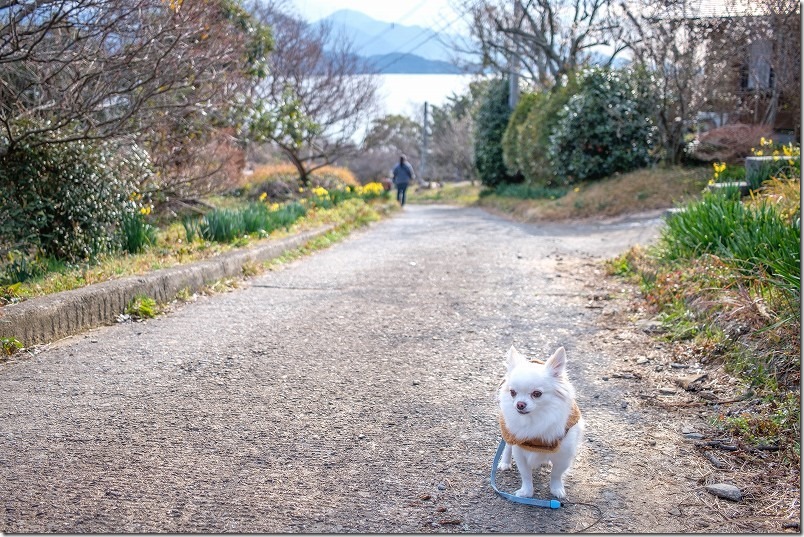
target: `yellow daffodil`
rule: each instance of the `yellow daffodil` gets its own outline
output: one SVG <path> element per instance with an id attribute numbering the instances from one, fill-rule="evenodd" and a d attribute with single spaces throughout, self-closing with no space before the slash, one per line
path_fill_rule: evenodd
<path id="1" fill-rule="evenodd" d="M 260 202 L 261 201 L 264 201 L 267 197 L 267 192 L 263 192 L 259 197 Z"/>
<path id="2" fill-rule="evenodd" d="M 369 197 L 373 197 L 381 195 L 384 191 L 384 188 L 381 183 L 377 182 L 371 182 L 361 187 L 356 187 L 355 191 L 361 196 Z"/>
<path id="3" fill-rule="evenodd" d="M 789 157 L 796 156 L 800 156 L 800 146 L 794 146 L 792 142 L 791 142 L 786 145 L 782 146 L 782 151 L 785 156 Z"/>

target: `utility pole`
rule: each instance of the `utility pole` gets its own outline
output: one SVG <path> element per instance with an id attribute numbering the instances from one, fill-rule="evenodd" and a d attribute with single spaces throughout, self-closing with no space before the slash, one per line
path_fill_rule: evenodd
<path id="1" fill-rule="evenodd" d="M 519 58 L 514 51 L 509 54 L 509 107 L 512 111 L 515 109 L 519 99 Z M 514 0 L 514 19 L 518 29 L 521 24 L 521 5 L 519 0 Z M 517 50 L 516 42 L 512 40 L 512 48 Z"/>
<path id="2" fill-rule="evenodd" d="M 519 98 L 519 76 L 517 72 L 512 67 L 509 77 L 509 107 L 512 111 L 516 108 Z M 515 61 L 511 63 L 518 63 Z"/>
<path id="3" fill-rule="evenodd" d="M 423 133 L 420 169 L 419 179 L 420 183 L 425 178 L 427 162 L 428 144 L 428 104 L 425 100 L 424 107 L 424 117 L 422 133 Z"/>

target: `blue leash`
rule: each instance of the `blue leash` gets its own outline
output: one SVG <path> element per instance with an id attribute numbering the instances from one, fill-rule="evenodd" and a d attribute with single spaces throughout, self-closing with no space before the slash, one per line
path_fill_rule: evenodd
<path id="1" fill-rule="evenodd" d="M 547 508 L 556 509 L 562 506 L 561 502 L 555 499 L 547 500 L 520 497 L 501 491 L 496 484 L 496 477 L 497 467 L 506 444 L 504 440 L 501 440 L 494 458 L 491 473 L 490 483 L 494 491 L 507 500 L 517 503 Z"/>

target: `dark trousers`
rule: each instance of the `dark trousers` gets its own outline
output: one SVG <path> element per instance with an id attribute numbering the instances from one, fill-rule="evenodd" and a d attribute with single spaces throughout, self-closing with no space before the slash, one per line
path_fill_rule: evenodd
<path id="1" fill-rule="evenodd" d="M 403 207 L 406 200 L 406 191 L 409 184 L 397 184 L 397 200 Z"/>

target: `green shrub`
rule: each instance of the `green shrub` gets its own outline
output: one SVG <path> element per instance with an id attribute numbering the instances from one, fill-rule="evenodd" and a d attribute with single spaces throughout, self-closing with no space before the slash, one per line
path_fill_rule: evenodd
<path id="1" fill-rule="evenodd" d="M 514 110 L 511 114 L 501 142 L 503 154 L 503 160 L 507 171 L 511 176 L 522 175 L 520 149 L 528 146 L 520 142 L 522 127 L 526 121 L 533 107 L 539 104 L 543 98 L 542 94 L 530 93 L 523 93 L 520 98 Z"/>
<path id="2" fill-rule="evenodd" d="M 218 242 L 232 242 L 241 237 L 246 233 L 244 220 L 242 212 L 237 210 L 223 209 L 215 209 L 203 217 L 199 225 L 199 234 L 206 240 Z"/>
<path id="3" fill-rule="evenodd" d="M 146 173 L 146 166 L 142 156 L 133 151 L 124 155 L 105 145 L 85 142 L 72 142 L 38 146 L 16 145 L 0 158 L 0 244 L 26 251 L 40 250 L 43 254 L 74 263 L 90 259 L 115 250 L 120 247 L 117 229 L 125 212 L 132 210 L 131 193 L 135 191 L 132 180 L 136 172 Z"/>
<path id="4" fill-rule="evenodd" d="M 182 224 L 185 230 L 186 237 L 187 243 L 192 243 L 197 237 L 201 236 L 200 229 L 200 223 L 201 219 L 194 215 L 184 215 L 181 219 Z"/>
<path id="5" fill-rule="evenodd" d="M 523 175 L 526 182 L 536 185 L 553 186 L 567 184 L 566 177 L 558 177 L 553 173 L 548 156 L 550 145 L 550 136 L 554 130 L 559 118 L 559 113 L 578 89 L 577 77 L 570 76 L 566 84 L 554 88 L 550 91 L 538 93 L 531 106 L 528 114 L 518 130 L 516 154 L 517 166 Z"/>
<path id="6" fill-rule="evenodd" d="M 121 222 L 120 229 L 122 246 L 123 250 L 132 254 L 143 252 L 146 248 L 155 244 L 157 239 L 157 228 L 145 221 L 144 215 L 137 213 L 124 213 Z"/>
<path id="7" fill-rule="evenodd" d="M 503 78 L 490 81 L 476 113 L 474 142 L 475 156 L 475 164 L 480 180 L 484 185 L 492 187 L 511 180 L 503 161 L 502 140 L 511 112 L 508 106 L 509 93 L 508 82 Z"/>
<path id="8" fill-rule="evenodd" d="M 357 192 L 351 187 L 346 187 L 344 188 L 340 188 L 334 189 L 329 191 L 329 196 L 331 200 L 334 205 L 338 205 L 346 200 L 354 198 L 358 196 Z"/>
<path id="9" fill-rule="evenodd" d="M 307 209 L 299 202 L 293 202 L 285 204 L 274 210 L 269 209 L 263 202 L 252 202 L 247 207 L 240 209 L 215 209 L 199 220 L 185 217 L 182 221 L 189 242 L 195 239 L 196 234 L 206 240 L 220 242 L 234 242 L 247 234 L 260 232 L 269 233 L 280 228 L 289 228 L 300 218 L 307 214 Z"/>
<path id="10" fill-rule="evenodd" d="M 34 255 L 15 250 L 8 253 L 5 258 L 0 264 L 0 286 L 12 285 L 24 282 L 38 278 L 50 273 L 63 273 L 71 267 L 65 262 L 52 257 L 43 256 L 41 251 Z"/>
<path id="11" fill-rule="evenodd" d="M 253 202 L 242 210 L 244 229 L 245 233 L 253 233 L 263 231 L 270 233 L 274 229 L 269 208 L 263 203 Z"/>
<path id="12" fill-rule="evenodd" d="M 0 285 L 8 285 L 20 282 L 24 282 L 42 275 L 46 273 L 47 269 L 46 264 L 42 263 L 40 257 L 29 256 L 22 252 L 16 250 L 9 253 L 3 265 L 3 269 L 0 273 Z"/>
<path id="13" fill-rule="evenodd" d="M 560 111 L 556 127 L 550 136 L 549 157 L 555 175 L 566 177 L 570 183 L 606 177 L 616 172 L 624 172 L 648 165 L 652 160 L 652 152 L 656 139 L 656 128 L 652 118 L 656 106 L 650 94 L 648 77 L 637 71 L 592 68 L 584 72 L 579 83 L 579 91 L 569 99 L 568 104 Z"/>
<path id="14" fill-rule="evenodd" d="M 550 187 L 542 185 L 520 184 L 501 184 L 496 187 L 495 193 L 500 196 L 511 197 L 521 199 L 556 199 L 564 196 L 568 191 L 568 187 Z"/>
<path id="15" fill-rule="evenodd" d="M 154 299 L 143 294 L 137 294 L 132 300 L 126 309 L 126 313 L 137 319 L 147 319 L 155 317 L 158 312 L 158 307 L 156 302 Z"/>
<path id="16" fill-rule="evenodd" d="M 283 206 L 276 211 L 272 211 L 272 218 L 275 223 L 277 228 L 281 227 L 288 229 L 299 219 L 306 215 L 307 209 L 300 202 L 292 202 Z"/>
<path id="17" fill-rule="evenodd" d="M 777 157 L 773 160 L 769 159 L 750 165 L 750 170 L 747 166 L 740 166 L 743 170 L 742 176 L 744 180 L 748 181 L 749 186 L 752 190 L 756 190 L 765 182 L 775 177 L 800 177 L 800 163 L 799 159 L 791 160 L 785 158 Z"/>
<path id="18" fill-rule="evenodd" d="M 717 167 L 713 179 L 716 183 L 736 182 L 740 182 L 745 180 L 746 176 L 746 168 L 742 165 L 738 165 L 720 164 L 721 167 L 719 172 Z"/>
<path id="19" fill-rule="evenodd" d="M 791 224 L 772 206 L 763 203 L 754 208 L 748 207 L 741 202 L 737 190 L 730 192 L 706 193 L 702 199 L 686 206 L 685 210 L 669 218 L 661 236 L 661 255 L 667 259 L 691 259 L 706 253 L 714 254 L 732 262 L 741 269 L 755 277 L 763 277 L 773 280 L 786 293 L 797 302 L 800 298 L 800 218 Z"/>

